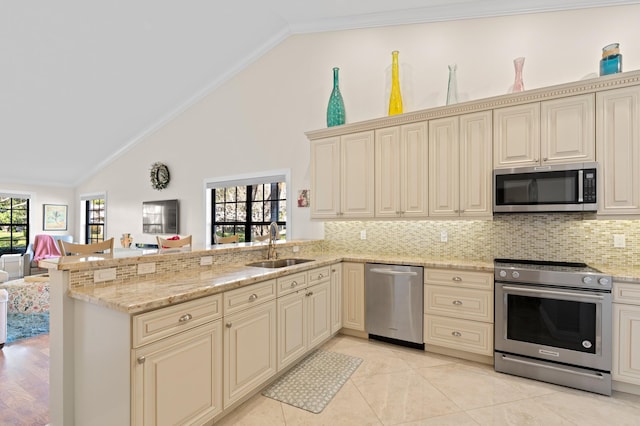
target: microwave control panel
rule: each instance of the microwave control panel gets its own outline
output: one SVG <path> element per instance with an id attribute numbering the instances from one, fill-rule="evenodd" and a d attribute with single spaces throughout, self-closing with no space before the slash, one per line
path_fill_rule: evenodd
<path id="1" fill-rule="evenodd" d="M 597 202 L 596 197 L 596 169 L 584 169 L 583 186 L 583 197 L 584 203 L 593 203 Z"/>

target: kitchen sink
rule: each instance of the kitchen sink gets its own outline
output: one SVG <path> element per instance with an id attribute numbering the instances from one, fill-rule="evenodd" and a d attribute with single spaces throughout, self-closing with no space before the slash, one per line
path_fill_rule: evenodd
<path id="1" fill-rule="evenodd" d="M 250 263 L 245 266 L 268 268 L 280 268 L 290 266 L 313 261 L 313 259 L 307 259 L 292 258 L 288 259 L 280 259 L 266 260 Z"/>

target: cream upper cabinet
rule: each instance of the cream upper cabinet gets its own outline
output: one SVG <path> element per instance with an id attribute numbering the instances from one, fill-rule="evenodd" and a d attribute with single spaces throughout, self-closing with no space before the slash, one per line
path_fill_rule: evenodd
<path id="1" fill-rule="evenodd" d="M 595 161 L 595 94 L 586 94 L 541 102 L 541 163 L 546 164 Z"/>
<path id="2" fill-rule="evenodd" d="M 598 187 L 598 214 L 640 214 L 640 86 L 598 92 L 596 96 L 596 102 L 597 156 L 599 164 Z"/>
<path id="3" fill-rule="evenodd" d="M 594 94 L 584 94 L 534 103 L 495 109 L 494 114 L 494 168 L 505 168 L 563 163 L 595 161 Z"/>
<path id="4" fill-rule="evenodd" d="M 410 125 L 399 126 L 376 130 L 375 137 L 375 217 L 424 217 L 428 216 L 427 201 L 427 174 L 428 158 L 427 127 L 426 123 L 415 123 Z"/>
<path id="5" fill-rule="evenodd" d="M 640 285 L 636 283 L 623 283 L 613 282 L 613 355 L 612 376 L 614 380 L 640 386 Z"/>
<path id="6" fill-rule="evenodd" d="M 311 217 L 319 219 L 363 218 L 374 217 L 374 131 L 368 131 L 312 141 L 311 148 Z"/>
<path id="7" fill-rule="evenodd" d="M 365 302 L 364 267 L 364 263 L 356 263 L 344 262 L 342 265 L 342 304 L 343 308 L 342 315 L 342 323 L 344 328 L 361 331 L 365 331 Z"/>
<path id="8" fill-rule="evenodd" d="M 491 111 L 482 112 L 429 121 L 429 216 L 492 216 L 492 164 Z"/>
<path id="9" fill-rule="evenodd" d="M 493 109 L 493 132 L 494 168 L 506 168 L 539 165 L 540 137 L 540 103 L 534 103 L 497 109 Z"/>

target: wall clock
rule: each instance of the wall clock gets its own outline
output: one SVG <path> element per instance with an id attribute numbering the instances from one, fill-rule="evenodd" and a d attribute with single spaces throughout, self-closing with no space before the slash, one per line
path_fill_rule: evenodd
<path id="1" fill-rule="evenodd" d="M 170 176 L 168 167 L 164 163 L 157 162 L 152 165 L 150 173 L 150 178 L 152 187 L 157 190 L 165 189 L 168 185 L 170 180 Z"/>

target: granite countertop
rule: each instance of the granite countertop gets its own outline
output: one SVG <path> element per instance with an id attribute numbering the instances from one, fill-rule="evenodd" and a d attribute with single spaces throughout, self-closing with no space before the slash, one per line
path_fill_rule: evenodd
<path id="1" fill-rule="evenodd" d="M 135 314 L 206 296 L 213 295 L 247 285 L 344 261 L 351 262 L 361 262 L 390 263 L 421 266 L 433 268 L 454 268 L 489 272 L 493 272 L 493 263 L 462 260 L 434 260 L 416 257 L 412 258 L 391 256 L 357 255 L 313 255 L 314 261 L 277 269 L 231 265 L 216 268 L 201 272 L 197 271 L 157 275 L 147 280 L 139 280 L 118 284 L 108 283 L 70 289 L 67 294 L 72 298 L 130 314 Z"/>

